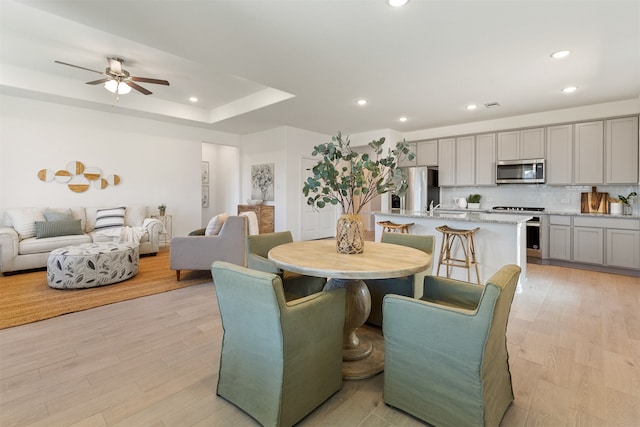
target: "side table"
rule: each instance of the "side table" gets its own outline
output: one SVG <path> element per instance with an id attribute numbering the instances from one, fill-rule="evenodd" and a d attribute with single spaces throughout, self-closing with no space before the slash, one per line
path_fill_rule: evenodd
<path id="1" fill-rule="evenodd" d="M 163 245 L 169 244 L 172 236 L 172 215 L 153 215 L 150 217 L 157 219 L 162 223 L 163 227 L 162 231 L 160 233 L 159 241 Z"/>

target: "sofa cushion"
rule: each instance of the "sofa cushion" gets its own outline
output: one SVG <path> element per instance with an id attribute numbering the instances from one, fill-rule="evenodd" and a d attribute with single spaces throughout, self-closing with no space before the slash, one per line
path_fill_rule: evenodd
<path id="1" fill-rule="evenodd" d="M 148 217 L 147 212 L 147 207 L 143 205 L 127 205 L 125 215 L 125 225 L 133 227 L 142 227 L 143 225 L 144 219 Z"/>
<path id="2" fill-rule="evenodd" d="M 213 217 L 209 222 L 206 228 L 205 232 L 205 236 L 209 236 L 218 235 L 222 227 L 228 216 L 226 213 L 222 213 Z"/>
<path id="3" fill-rule="evenodd" d="M 43 212 L 46 221 L 55 221 L 74 220 L 73 215 L 71 209 L 48 209 Z"/>
<path id="4" fill-rule="evenodd" d="M 36 221 L 36 239 L 69 235 L 76 235 L 83 234 L 81 227 L 81 219 L 70 219 L 72 220 L 44 221 Z"/>
<path id="5" fill-rule="evenodd" d="M 108 228 L 123 227 L 125 220 L 125 215 L 126 207 L 117 207 L 115 208 L 101 209 L 97 210 L 96 216 L 96 220 L 94 229 L 99 230 Z"/>
<path id="6" fill-rule="evenodd" d="M 21 239 L 35 237 L 36 233 L 36 228 L 35 221 L 45 221 L 41 208 L 19 208 L 17 209 L 8 209 L 7 213 L 10 218 L 13 227 L 16 231 Z"/>
<path id="7" fill-rule="evenodd" d="M 19 245 L 19 254 L 21 255 L 45 253 L 61 247 L 76 245 L 84 243 L 88 243 L 92 241 L 90 236 L 86 234 L 79 235 L 71 235 L 37 239 L 34 237 L 22 240 Z M 37 265 L 32 268 L 38 267 Z"/>

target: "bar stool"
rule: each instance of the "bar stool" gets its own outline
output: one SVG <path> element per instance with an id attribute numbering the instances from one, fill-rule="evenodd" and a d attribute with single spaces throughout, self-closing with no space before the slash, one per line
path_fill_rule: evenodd
<path id="1" fill-rule="evenodd" d="M 468 282 L 471 282 L 470 277 L 471 275 L 470 270 L 472 265 L 475 268 L 478 284 L 481 285 L 475 250 L 475 245 L 474 236 L 475 232 L 479 230 L 479 227 L 471 230 L 457 229 L 451 228 L 446 225 L 435 228 L 443 234 L 441 245 L 438 265 L 436 275 L 439 275 L 441 265 L 446 265 L 447 271 L 447 278 L 450 278 L 451 267 L 467 268 Z M 464 255 L 464 259 L 456 258 L 452 258 L 452 249 L 457 237 L 459 241 Z"/>
<path id="2" fill-rule="evenodd" d="M 382 227 L 383 227 L 383 232 L 397 232 L 404 233 L 408 234 L 410 225 L 411 227 L 415 223 L 400 224 L 394 223 L 390 221 L 380 221 L 376 223 Z"/>

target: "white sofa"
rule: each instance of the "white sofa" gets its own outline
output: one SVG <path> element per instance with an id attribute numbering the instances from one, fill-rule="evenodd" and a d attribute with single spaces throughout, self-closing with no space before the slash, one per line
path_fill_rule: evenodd
<path id="1" fill-rule="evenodd" d="M 122 226 L 96 230 L 96 219 L 99 210 L 109 209 L 110 207 L 39 208 L 19 208 L 0 211 L 0 273 L 5 273 L 23 270 L 46 267 L 49 253 L 53 250 L 61 247 L 85 243 L 113 241 L 122 229 Z M 139 254 L 156 254 L 159 249 L 159 236 L 163 229 L 163 225 L 159 220 L 151 218 L 147 206 L 130 205 L 125 208 L 124 223 L 128 236 L 139 238 Z M 79 234 L 64 234 L 64 227 L 60 236 L 50 229 L 55 228 L 55 224 L 42 224 L 45 212 L 50 218 L 58 212 L 66 217 L 71 213 L 72 220 L 65 222 L 80 225 L 77 230 L 70 231 Z M 36 232 L 35 222 L 39 222 Z M 104 217 L 100 221 L 104 223 Z M 52 237 L 42 237 L 52 235 Z"/>

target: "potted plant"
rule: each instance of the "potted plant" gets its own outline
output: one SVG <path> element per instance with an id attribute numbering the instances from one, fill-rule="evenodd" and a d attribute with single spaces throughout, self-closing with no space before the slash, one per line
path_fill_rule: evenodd
<path id="1" fill-rule="evenodd" d="M 630 194 L 625 197 L 620 195 L 618 196 L 619 200 L 623 203 L 623 214 L 626 215 L 631 215 L 632 211 L 631 204 L 631 198 L 638 195 L 637 194 L 636 192 L 631 192 Z"/>
<path id="2" fill-rule="evenodd" d="M 159 214 L 160 216 L 164 216 L 166 211 L 166 204 L 163 203 L 158 206 Z"/>
<path id="3" fill-rule="evenodd" d="M 321 209 L 328 205 L 340 205 L 342 214 L 337 226 L 337 250 L 341 253 L 362 253 L 364 248 L 363 227 L 359 214 L 364 206 L 379 195 L 392 191 L 401 196 L 407 191 L 406 177 L 398 165 L 406 158 L 412 160 L 416 155 L 409 150 L 409 144 L 404 141 L 398 142 L 394 149 L 387 149 L 386 157 L 382 155 L 385 137 L 372 141 L 367 145 L 372 148 L 374 155 L 358 153 L 351 147 L 349 137 L 344 137 L 339 133 L 331 138 L 331 142 L 315 146 L 312 155 L 321 157 L 317 164 L 310 170 L 311 174 L 304 183 L 302 190 L 308 205 Z"/>
<path id="4" fill-rule="evenodd" d="M 480 205 L 481 195 L 479 194 L 471 194 L 467 199 L 468 205 L 466 206 L 470 209 L 480 209 Z"/>

